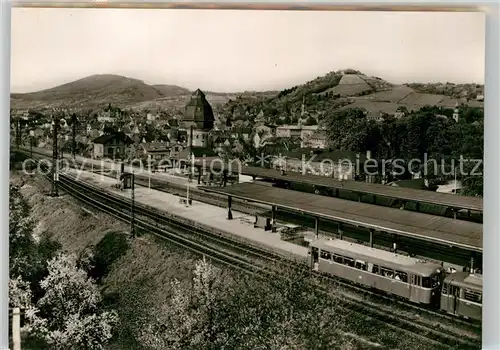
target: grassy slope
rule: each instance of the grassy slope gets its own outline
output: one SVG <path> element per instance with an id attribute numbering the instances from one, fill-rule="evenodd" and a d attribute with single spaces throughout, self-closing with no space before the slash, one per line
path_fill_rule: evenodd
<path id="1" fill-rule="evenodd" d="M 131 247 L 124 256 L 119 259 L 102 285 L 107 295 L 118 292 L 122 297 L 122 301 L 118 303 L 118 308 L 123 312 L 136 316 L 140 316 L 141 306 L 146 303 L 162 303 L 169 295 L 169 284 L 173 277 L 185 282 L 191 279 L 191 272 L 197 257 L 185 253 L 171 247 L 166 248 L 166 243 L 147 236 L 133 241 Z M 63 195 L 57 199 L 46 196 L 50 189 L 49 183 L 41 178 L 11 173 L 11 181 L 17 184 L 23 184 L 22 193 L 32 206 L 32 216 L 39 224 L 36 229 L 37 233 L 45 232 L 51 237 L 61 243 L 64 250 L 69 252 L 78 254 L 89 245 L 97 244 L 107 232 L 128 232 L 129 226 L 106 215 L 93 211 L 95 215 L 90 215 L 81 209 L 81 204 L 72 199 L 69 195 Z M 123 348 L 124 343 L 116 344 L 117 348 Z M 129 317 L 125 322 L 133 322 L 133 317 Z"/>

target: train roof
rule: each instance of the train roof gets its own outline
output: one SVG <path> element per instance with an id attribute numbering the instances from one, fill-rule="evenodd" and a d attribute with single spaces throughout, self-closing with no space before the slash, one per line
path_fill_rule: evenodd
<path id="1" fill-rule="evenodd" d="M 341 255 L 345 255 L 362 260 L 366 260 L 371 263 L 380 264 L 386 267 L 412 272 L 421 275 L 426 276 L 430 275 L 438 270 L 442 269 L 442 266 L 438 264 L 421 260 L 407 256 L 369 247 L 361 244 L 353 243 L 344 240 L 336 239 L 319 239 L 312 242 L 311 246 L 327 250 L 333 253 L 338 251 Z"/>
<path id="2" fill-rule="evenodd" d="M 478 290 L 482 290 L 483 277 L 479 274 L 471 274 L 468 272 L 456 272 L 452 273 L 445 278 L 445 282 L 447 282 L 460 287 L 468 288 Z"/>

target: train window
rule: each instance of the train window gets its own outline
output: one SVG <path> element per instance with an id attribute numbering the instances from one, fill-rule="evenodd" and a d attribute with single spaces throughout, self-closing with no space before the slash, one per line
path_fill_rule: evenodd
<path id="1" fill-rule="evenodd" d="M 403 282 L 407 283 L 408 281 L 408 277 L 407 273 L 400 271 L 395 271 L 395 276 L 394 278 Z"/>
<path id="2" fill-rule="evenodd" d="M 448 285 L 449 284 L 445 283 L 443 285 L 442 291 L 442 295 L 447 295 L 448 293 Z"/>
<path id="3" fill-rule="evenodd" d="M 358 269 L 365 271 L 367 270 L 367 264 L 363 261 L 361 261 L 357 260 L 355 264 L 355 267 Z"/>
<path id="4" fill-rule="evenodd" d="M 478 303 L 481 303 L 482 296 L 480 292 L 468 289 L 464 289 L 464 299 L 470 301 Z"/>
<path id="5" fill-rule="evenodd" d="M 412 275 L 412 283 L 415 285 L 420 286 L 421 278 L 421 277 L 416 275 Z"/>
<path id="6" fill-rule="evenodd" d="M 350 258 L 344 257 L 343 260 L 344 264 L 350 266 L 350 267 L 354 267 L 354 260 Z"/>
<path id="7" fill-rule="evenodd" d="M 333 256 L 333 260 L 337 263 L 343 264 L 341 263 L 343 263 L 343 260 L 341 256 L 334 254 Z"/>
<path id="8" fill-rule="evenodd" d="M 323 259 L 327 260 L 331 260 L 331 253 L 327 251 L 321 250 L 320 257 Z"/>
<path id="9" fill-rule="evenodd" d="M 373 265 L 373 267 L 372 271 L 374 274 L 378 274 L 379 272 L 379 266 L 377 265 Z"/>
<path id="10" fill-rule="evenodd" d="M 389 278 L 394 278 L 394 271 L 391 269 L 390 269 L 383 267 L 382 266 L 380 270 L 382 275 Z"/>
<path id="11" fill-rule="evenodd" d="M 431 288 L 431 281 L 430 277 L 423 277 L 422 280 L 422 287 L 425 288 Z"/>

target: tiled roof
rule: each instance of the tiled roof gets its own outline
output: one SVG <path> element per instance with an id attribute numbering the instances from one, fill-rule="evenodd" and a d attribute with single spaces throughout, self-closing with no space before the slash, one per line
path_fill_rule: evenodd
<path id="1" fill-rule="evenodd" d="M 119 142 L 121 142 L 127 144 L 131 144 L 133 143 L 132 139 L 122 132 L 113 132 L 115 133 L 105 134 L 100 136 L 93 140 L 93 143 L 98 144 L 105 144 L 109 142 L 114 139 L 115 139 Z"/>

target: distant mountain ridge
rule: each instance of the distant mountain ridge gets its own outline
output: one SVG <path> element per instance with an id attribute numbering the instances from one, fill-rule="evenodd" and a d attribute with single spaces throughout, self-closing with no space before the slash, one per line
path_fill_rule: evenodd
<path id="1" fill-rule="evenodd" d="M 167 97 L 186 95 L 190 94 L 189 90 L 185 88 L 173 85 L 149 85 L 140 80 L 123 76 L 110 74 L 99 74 L 90 76 L 52 88 L 36 92 L 28 93 L 19 93 L 11 94 L 11 103 L 13 106 L 25 104 L 32 105 L 68 105 L 77 106 L 80 104 L 86 104 L 95 105 L 113 103 L 111 104 L 125 105 Z"/>
<path id="2" fill-rule="evenodd" d="M 82 108 L 103 106 L 110 103 L 120 107 L 145 109 L 158 108 L 177 109 L 185 104 L 191 94 L 190 90 L 181 86 L 160 84 L 148 85 L 141 80 L 112 74 L 99 74 L 90 76 L 45 90 L 29 93 L 11 93 L 11 108 L 16 109 L 32 109 L 48 107 L 63 107 Z M 378 77 L 370 77 L 358 71 L 350 69 L 345 71 L 332 72 L 291 88 L 279 91 L 221 93 L 205 91 L 207 98 L 211 104 L 220 105 L 238 96 L 275 98 L 287 104 L 300 104 L 305 96 L 313 94 L 337 96 L 341 98 L 363 100 L 362 104 L 372 104 L 376 102 L 409 105 L 432 104 L 436 101 L 448 106 L 455 103 L 455 99 L 439 94 L 435 84 L 418 84 L 418 93 L 412 87 L 392 84 Z M 467 94 L 473 88 L 473 84 L 453 85 L 453 95 L 461 93 L 461 88 Z M 484 91 L 484 86 L 479 86 L 479 90 Z M 444 91 L 441 86 L 439 92 Z"/>

